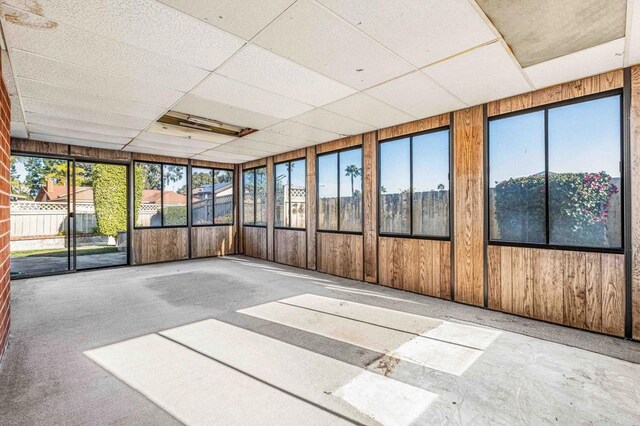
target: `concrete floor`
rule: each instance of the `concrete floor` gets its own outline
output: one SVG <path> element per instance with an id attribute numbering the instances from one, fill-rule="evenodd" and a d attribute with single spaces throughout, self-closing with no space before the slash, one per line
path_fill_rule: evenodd
<path id="1" fill-rule="evenodd" d="M 557 423 L 640 424 L 640 344 L 357 282 L 238 256 L 85 272 L 70 275 L 15 281 L 12 288 L 12 330 L 10 345 L 0 367 L 0 424 L 288 424 L 384 423 L 389 424 L 524 424 Z"/>
<path id="2" fill-rule="evenodd" d="M 11 272 L 12 276 L 19 276 L 49 274 L 53 272 L 60 272 L 68 270 L 68 258 L 63 256 L 41 256 L 19 257 L 11 257 Z M 94 254 L 84 254 L 78 253 L 77 260 L 77 269 L 86 269 L 103 267 L 108 266 L 125 265 L 127 262 L 127 252 L 112 252 L 114 253 Z"/>

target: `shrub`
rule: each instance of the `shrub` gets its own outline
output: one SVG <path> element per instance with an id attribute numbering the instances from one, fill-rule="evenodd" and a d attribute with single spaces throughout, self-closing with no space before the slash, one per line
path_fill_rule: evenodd
<path id="1" fill-rule="evenodd" d="M 164 226 L 181 226 L 187 224 L 187 210 L 186 206 L 168 206 L 163 209 L 164 221 Z"/>

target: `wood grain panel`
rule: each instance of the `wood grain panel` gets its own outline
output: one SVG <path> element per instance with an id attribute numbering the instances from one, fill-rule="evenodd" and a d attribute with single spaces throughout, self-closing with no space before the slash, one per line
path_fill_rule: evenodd
<path id="1" fill-rule="evenodd" d="M 112 150 L 97 148 L 86 147 L 70 145 L 69 150 L 71 156 L 78 159 L 97 160 L 112 161 L 127 162 L 131 161 L 132 156 L 131 152 L 116 150 Z"/>
<path id="2" fill-rule="evenodd" d="M 380 237 L 378 242 L 379 256 L 379 283 L 386 286 L 445 299 L 450 299 L 450 242 L 433 240 L 384 237 Z"/>
<path id="3" fill-rule="evenodd" d="M 630 241 L 632 256 L 631 264 L 632 294 L 632 331 L 634 339 L 640 340 L 640 196 L 637 194 L 631 198 L 631 243 Z M 640 65 L 631 68 L 631 98 L 630 121 L 630 136 L 631 184 L 632 192 L 640 191 Z"/>
<path id="4" fill-rule="evenodd" d="M 191 232 L 191 254 L 192 258 L 196 258 L 228 255 L 235 253 L 235 234 L 233 226 L 212 226 L 202 227 L 192 227 Z"/>
<path id="5" fill-rule="evenodd" d="M 196 167 L 219 168 L 219 169 L 234 170 L 236 165 L 231 163 L 227 163 L 210 161 L 205 160 L 191 159 L 192 166 Z"/>
<path id="6" fill-rule="evenodd" d="M 306 231 L 302 230 L 276 229 L 274 231 L 274 258 L 275 262 L 297 267 L 302 268 L 306 268 Z"/>
<path id="7" fill-rule="evenodd" d="M 377 132 L 369 132 L 364 135 L 363 148 L 363 192 L 364 214 L 363 235 L 364 233 L 364 280 L 371 283 L 376 283 L 378 278 L 377 275 L 378 250 L 377 245 L 378 241 L 377 234 L 377 216 L 378 212 L 377 201 Z"/>
<path id="8" fill-rule="evenodd" d="M 484 297 L 484 211 L 483 160 L 483 108 L 479 106 L 458 111 L 454 113 L 453 133 L 454 137 L 453 147 L 454 169 L 454 219 L 455 263 L 454 267 L 455 285 L 455 300 L 474 305 L 482 305 Z"/>
<path id="9" fill-rule="evenodd" d="M 67 156 L 69 151 L 69 146 L 65 144 L 60 144 L 20 138 L 11 138 L 10 144 L 11 148 L 11 151 L 16 151 L 27 152 L 37 154 L 59 156 Z"/>
<path id="10" fill-rule="evenodd" d="M 274 227 L 275 211 L 274 207 L 275 197 L 275 185 L 274 166 L 273 157 L 268 157 L 266 165 L 267 181 L 267 210 L 266 214 L 267 218 L 267 260 L 272 261 L 274 260 Z"/>
<path id="11" fill-rule="evenodd" d="M 436 116 L 422 119 L 382 129 L 378 131 L 379 140 L 383 140 L 397 137 L 429 130 L 441 127 L 448 126 L 450 123 L 450 113 L 446 113 Z"/>
<path id="12" fill-rule="evenodd" d="M 316 180 L 317 156 L 316 158 L 315 147 L 308 147 L 306 155 L 307 162 L 306 195 L 306 201 L 307 241 L 307 269 L 316 270 L 316 233 L 317 227 L 316 204 L 317 195 Z"/>
<path id="13" fill-rule="evenodd" d="M 355 136 L 350 136 L 318 145 L 316 145 L 316 153 L 320 154 L 333 151 L 350 147 L 362 145 L 362 135 L 353 135 Z"/>
<path id="14" fill-rule="evenodd" d="M 188 165 L 188 159 L 184 158 L 167 156 L 150 154 L 133 152 L 132 155 L 133 160 L 140 161 L 160 162 L 164 163 L 184 165 Z"/>
<path id="15" fill-rule="evenodd" d="M 266 227 L 257 227 L 243 226 L 243 240 L 244 254 L 248 256 L 267 260 L 267 231 Z"/>
<path id="16" fill-rule="evenodd" d="M 306 154 L 306 148 L 302 148 L 297 150 L 291 151 L 273 156 L 274 163 L 276 163 L 304 158 L 305 158 Z"/>
<path id="17" fill-rule="evenodd" d="M 133 231 L 133 241 L 132 254 L 133 264 L 144 264 L 186 259 L 188 258 L 188 228 L 182 228 L 137 229 Z"/>
<path id="18" fill-rule="evenodd" d="M 248 162 L 242 164 L 242 168 L 245 170 L 257 167 L 261 167 L 266 165 L 267 159 L 265 158 L 261 158 L 263 159 L 259 159 Z"/>
<path id="19" fill-rule="evenodd" d="M 491 102 L 488 105 L 488 116 L 493 116 L 536 107 L 552 103 L 576 98 L 619 88 L 623 86 L 623 70 L 617 70 L 595 76 L 585 78 L 523 94 Z"/>
<path id="20" fill-rule="evenodd" d="M 489 300 L 491 308 L 551 322 L 618 336 L 624 336 L 624 305 L 625 301 L 624 254 L 595 253 L 499 246 L 489 246 Z"/>
<path id="21" fill-rule="evenodd" d="M 317 270 L 329 274 L 359 280 L 363 280 L 363 235 L 357 235 L 347 234 L 325 233 L 319 232 L 317 235 Z"/>

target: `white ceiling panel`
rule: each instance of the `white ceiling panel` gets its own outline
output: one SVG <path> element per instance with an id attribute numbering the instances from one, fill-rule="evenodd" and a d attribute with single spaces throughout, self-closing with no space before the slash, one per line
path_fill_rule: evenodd
<path id="1" fill-rule="evenodd" d="M 107 143 L 123 145 L 129 142 L 131 138 L 117 136 L 113 136 L 100 133 L 94 133 L 62 128 L 36 124 L 28 124 L 28 128 L 31 133 L 42 134 L 92 141 L 104 142 Z"/>
<path id="2" fill-rule="evenodd" d="M 211 119 L 238 126 L 260 129 L 267 127 L 281 121 L 281 119 L 274 117 L 216 102 L 192 95 L 188 95 L 174 106 L 173 110 L 202 117 Z"/>
<path id="3" fill-rule="evenodd" d="M 514 62 L 500 42 L 496 42 L 473 50 L 469 52 L 422 69 L 426 74 L 469 105 L 475 105 L 525 92 L 532 89 Z"/>
<path id="4" fill-rule="evenodd" d="M 213 73 L 192 91 L 191 94 L 195 95 L 221 103 L 237 107 L 267 115 L 286 119 L 301 114 L 314 108 L 314 106 L 297 101 L 235 80 Z"/>
<path id="5" fill-rule="evenodd" d="M 231 143 L 228 144 L 225 144 L 215 148 L 213 151 L 220 152 L 224 152 L 232 154 L 251 155 L 257 155 L 260 157 L 270 156 L 272 152 L 260 150 L 255 148 L 249 148 L 240 146 L 236 146 Z"/>
<path id="6" fill-rule="evenodd" d="M 291 121 L 312 127 L 334 132 L 341 135 L 351 135 L 363 133 L 376 130 L 374 127 L 323 109 L 319 108 L 293 118 Z"/>
<path id="7" fill-rule="evenodd" d="M 38 0 L 36 10 L 33 0 L 4 0 L 4 2 L 24 12 L 35 12 L 56 23 L 64 23 L 99 35 L 106 38 L 133 45 L 142 49 L 202 68 L 212 70 L 221 64 L 243 45 L 244 41 L 235 36 L 171 8 L 152 0 L 85 0 L 81 1 L 65 0 Z"/>
<path id="8" fill-rule="evenodd" d="M 77 120 L 55 117 L 28 112 L 26 116 L 27 123 L 32 124 L 36 124 L 46 126 L 55 127 L 79 131 L 131 138 L 139 134 L 139 130 L 120 127 L 117 127 Z"/>
<path id="9" fill-rule="evenodd" d="M 118 74 L 131 79 L 140 80 L 182 91 L 189 90 L 208 75 L 208 71 L 147 51 L 122 43 L 64 24 L 57 24 L 52 28 L 46 28 L 48 21 L 35 15 L 19 11 L 5 6 L 4 11 L 7 16 L 16 15 L 10 19 L 17 24 L 2 19 L 2 26 L 10 48 L 30 52 L 54 59 L 111 73 Z"/>
<path id="10" fill-rule="evenodd" d="M 339 139 L 340 135 L 336 133 L 323 130 L 303 125 L 302 124 L 290 121 L 285 121 L 267 128 L 264 130 L 276 134 L 289 136 L 319 143 Z"/>
<path id="11" fill-rule="evenodd" d="M 304 147 L 315 144 L 314 142 L 299 138 L 262 130 L 248 135 L 242 138 L 243 140 L 260 142 L 292 148 L 297 148 Z"/>
<path id="12" fill-rule="evenodd" d="M 254 39 L 255 43 L 294 61 L 357 89 L 363 89 L 398 76 L 410 71 L 412 67 L 404 61 L 325 8 L 309 0 L 299 0 Z"/>
<path id="13" fill-rule="evenodd" d="M 356 91 L 349 87 L 257 46 L 248 45 L 215 72 L 230 78 L 301 102 L 316 106 L 320 106 L 349 95 Z"/>
<path id="14" fill-rule="evenodd" d="M 216 143 L 210 142 L 187 138 L 185 138 L 168 135 L 144 131 L 135 140 L 162 143 L 168 145 L 172 145 L 175 147 L 180 147 L 184 146 L 188 147 L 192 147 L 201 151 L 210 149 L 220 145 Z"/>
<path id="15" fill-rule="evenodd" d="M 35 81 L 18 78 L 22 98 L 29 98 L 38 99 L 61 104 L 76 106 L 88 109 L 137 117 L 152 120 L 157 118 L 166 112 L 165 108 L 148 105 L 125 100 L 119 100 L 92 95 L 75 89 L 71 89 L 47 84 Z"/>
<path id="16" fill-rule="evenodd" d="M 247 140 L 243 138 L 234 141 L 227 145 L 232 146 L 257 150 L 257 151 L 268 152 L 271 154 L 275 154 L 290 151 L 291 149 L 290 147 L 273 144 L 272 143 L 260 142 L 253 140 Z"/>
<path id="17" fill-rule="evenodd" d="M 218 0 L 214 1 L 208 0 L 157 0 L 163 3 L 194 17 L 238 36 L 248 41 L 292 4 L 295 0 Z"/>
<path id="18" fill-rule="evenodd" d="M 627 13 L 626 43 L 625 54 L 625 66 L 631 66 L 640 63 L 640 0 L 628 0 Z"/>
<path id="19" fill-rule="evenodd" d="M 134 80 L 117 75 L 50 59 L 45 57 L 31 54 L 14 49 L 11 56 L 17 76 L 54 85 L 78 90 L 100 96 L 126 100 L 168 108 L 183 96 L 183 92 L 155 85 L 139 80 Z"/>
<path id="20" fill-rule="evenodd" d="M 449 93 L 420 71 L 403 76 L 388 82 L 367 90 L 366 93 L 417 118 L 427 117 L 463 108 L 467 105 Z"/>
<path id="21" fill-rule="evenodd" d="M 206 150 L 208 148 L 202 148 L 186 144 L 180 145 L 169 143 L 164 143 L 153 141 L 135 139 L 127 146 L 134 147 L 139 147 L 149 149 L 153 149 L 167 151 L 178 152 L 182 153 L 182 156 L 189 156 L 193 155 L 198 154 Z"/>
<path id="22" fill-rule="evenodd" d="M 156 123 L 151 124 L 147 130 L 149 132 L 157 133 L 165 135 L 174 136 L 180 138 L 190 138 L 193 140 L 198 140 L 213 143 L 217 145 L 229 142 L 236 139 L 236 137 L 208 132 L 202 132 L 194 131 L 194 129 L 184 128 L 176 126 L 168 126 L 162 123 L 154 122 Z"/>
<path id="23" fill-rule="evenodd" d="M 258 156 L 250 155 L 233 154 L 217 151 L 208 151 L 201 154 L 196 155 L 190 158 L 207 161 L 215 161 L 233 163 L 242 163 L 248 161 L 254 160 L 259 158 Z"/>
<path id="24" fill-rule="evenodd" d="M 30 112 L 55 117 L 78 120 L 118 127 L 122 127 L 141 130 L 145 128 L 150 124 L 150 120 L 117 114 L 111 114 L 69 105 L 63 105 L 41 100 L 29 98 L 22 99 L 25 112 Z"/>
<path id="25" fill-rule="evenodd" d="M 322 108 L 370 125 L 376 128 L 383 128 L 397 124 L 416 120 L 414 117 L 372 97 L 363 93 L 359 93 L 327 105 Z"/>
<path id="26" fill-rule="evenodd" d="M 11 137 L 20 138 L 28 138 L 28 135 L 26 127 L 24 122 L 11 121 L 10 126 L 10 135 Z"/>
<path id="27" fill-rule="evenodd" d="M 21 104 L 20 99 L 17 95 L 13 95 L 9 97 L 11 105 L 11 121 L 20 122 L 24 122 L 24 117 L 23 112 L 21 108 Z"/>
<path id="28" fill-rule="evenodd" d="M 184 158 L 188 158 L 194 154 L 188 154 L 183 151 L 175 150 L 170 150 L 159 148 L 152 148 L 137 146 L 130 145 L 125 146 L 122 150 L 124 151 L 135 152 L 154 155 L 161 155 L 175 157 Z"/>
<path id="29" fill-rule="evenodd" d="M 96 148 L 102 148 L 106 149 L 117 150 L 122 149 L 124 145 L 110 143 L 92 140 L 87 140 L 53 135 L 33 133 L 33 131 L 30 135 L 30 139 L 38 141 L 72 145 Z"/>
<path id="30" fill-rule="evenodd" d="M 619 39 L 607 43 L 544 62 L 525 68 L 525 72 L 536 88 L 540 88 L 593 75 L 623 67 L 624 39 Z"/>
<path id="31" fill-rule="evenodd" d="M 341 0 L 317 0 L 362 31 L 418 67 L 422 67 L 495 39 L 496 36 L 468 0 L 402 0 L 398 1 L 376 0 L 346 2 Z"/>

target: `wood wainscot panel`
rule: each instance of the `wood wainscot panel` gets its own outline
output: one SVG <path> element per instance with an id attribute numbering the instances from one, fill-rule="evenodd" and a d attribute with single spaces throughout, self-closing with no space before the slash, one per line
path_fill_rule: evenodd
<path id="1" fill-rule="evenodd" d="M 182 228 L 169 228 L 135 229 L 133 232 L 133 248 L 132 256 L 134 264 L 144 264 L 186 259 L 188 258 L 188 228 L 184 227 Z"/>
<path id="2" fill-rule="evenodd" d="M 363 235 L 348 234 L 328 233 L 319 232 L 317 235 L 317 270 L 329 274 L 363 281 Z"/>
<path id="3" fill-rule="evenodd" d="M 217 256 L 222 256 L 235 253 L 235 237 L 234 226 L 231 225 L 227 226 L 202 226 L 192 227 L 191 232 L 191 254 L 192 258 L 210 257 Z"/>
<path id="4" fill-rule="evenodd" d="M 635 193 L 631 198 L 631 241 L 630 241 L 632 256 L 631 264 L 632 298 L 632 334 L 634 339 L 640 340 L 640 194 Z M 630 121 L 630 139 L 631 187 L 634 192 L 640 191 L 640 65 L 631 68 L 631 98 Z"/>
<path id="5" fill-rule="evenodd" d="M 306 268 L 306 241 L 306 230 L 274 229 L 274 258 L 275 262 L 297 267 L 302 268 Z"/>
<path id="6" fill-rule="evenodd" d="M 387 286 L 449 300 L 451 295 L 450 288 L 451 267 L 450 260 L 450 241 L 386 237 L 380 237 L 378 242 L 379 256 L 379 284 Z"/>
<path id="7" fill-rule="evenodd" d="M 243 238 L 244 254 L 248 256 L 267 260 L 267 231 L 266 227 L 261 227 L 243 226 Z"/>

